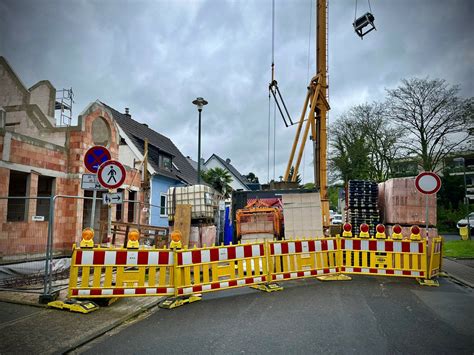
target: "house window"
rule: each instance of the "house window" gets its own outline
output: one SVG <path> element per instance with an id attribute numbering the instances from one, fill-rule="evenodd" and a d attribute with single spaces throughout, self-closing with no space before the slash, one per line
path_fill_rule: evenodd
<path id="1" fill-rule="evenodd" d="M 163 155 L 160 155 L 159 158 L 159 167 L 169 171 L 173 170 L 172 169 L 172 161 L 171 157 Z"/>
<path id="2" fill-rule="evenodd" d="M 129 222 L 133 223 L 135 218 L 135 202 L 133 202 L 136 198 L 136 191 L 129 191 L 129 195 L 128 210 L 128 222 Z"/>
<path id="3" fill-rule="evenodd" d="M 161 193 L 160 196 L 160 217 L 166 217 L 167 215 L 166 211 L 167 205 L 167 196 L 165 193 Z"/>
<path id="4" fill-rule="evenodd" d="M 21 172 L 10 170 L 9 191 L 8 197 L 27 196 L 28 182 L 29 174 Z M 23 199 L 8 199 L 7 210 L 7 221 L 25 221 L 27 218 L 27 201 L 24 197 Z"/>
<path id="5" fill-rule="evenodd" d="M 53 177 L 43 176 L 38 176 L 38 184 L 37 197 L 52 197 L 54 179 Z M 37 199 L 36 208 L 36 216 L 44 216 L 45 220 L 49 220 L 50 204 L 50 199 Z"/>

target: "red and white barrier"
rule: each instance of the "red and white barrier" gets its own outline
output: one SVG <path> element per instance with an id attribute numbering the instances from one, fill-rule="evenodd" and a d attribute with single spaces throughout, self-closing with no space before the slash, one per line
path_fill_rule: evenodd
<path id="1" fill-rule="evenodd" d="M 122 288 L 104 289 L 100 288 L 84 289 L 72 289 L 72 296 L 105 296 L 134 295 L 140 296 L 151 295 L 174 295 L 174 288 L 166 287 L 156 287 L 152 288 L 148 287 L 138 287 L 136 288 Z"/>
<path id="2" fill-rule="evenodd" d="M 239 287 L 249 285 L 265 282 L 268 280 L 265 275 L 257 277 L 250 277 L 242 279 L 217 282 L 189 287 L 178 288 L 178 295 L 187 295 L 195 293 L 199 293 L 209 291 L 223 289 L 227 289 L 235 287 Z"/>
<path id="3" fill-rule="evenodd" d="M 264 246 L 263 244 L 259 244 L 255 245 L 248 245 L 230 246 L 207 249 L 203 249 L 178 252 L 178 266 L 184 266 L 188 265 L 231 260 L 238 259 L 265 257 Z"/>
<path id="4" fill-rule="evenodd" d="M 333 251 L 337 249 L 337 243 L 335 239 L 330 239 L 326 240 L 322 239 L 322 240 L 295 241 L 272 242 L 270 245 L 270 255 L 279 255 L 300 253 L 304 253 L 326 251 Z"/>
<path id="5" fill-rule="evenodd" d="M 78 266 L 112 265 L 123 266 L 138 266 L 142 265 L 146 266 L 167 265 L 173 265 L 173 252 L 169 250 L 155 251 L 137 250 L 139 251 L 121 250 L 77 250 L 75 260 L 75 264 Z"/>
<path id="6" fill-rule="evenodd" d="M 424 246 L 423 242 L 415 241 L 401 241 L 379 240 L 373 240 L 341 239 L 341 249 L 348 251 L 369 251 L 386 252 L 409 253 L 424 253 Z"/>

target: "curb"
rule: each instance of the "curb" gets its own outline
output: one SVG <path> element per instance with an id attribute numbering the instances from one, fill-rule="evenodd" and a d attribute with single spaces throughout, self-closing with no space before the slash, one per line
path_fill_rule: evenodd
<path id="1" fill-rule="evenodd" d="M 156 300 L 147 305 L 137 310 L 132 313 L 126 315 L 115 321 L 103 328 L 97 331 L 97 333 L 88 336 L 67 347 L 62 348 L 54 352 L 54 354 L 64 354 L 69 353 L 90 342 L 93 340 L 98 338 L 108 332 L 121 325 L 125 322 L 156 306 L 164 297 L 160 297 Z"/>
<path id="2" fill-rule="evenodd" d="M 466 287 L 473 288 L 474 288 L 474 285 L 466 281 L 461 278 L 459 278 L 452 274 L 448 272 L 443 270 L 443 272 L 445 272 L 448 278 L 455 280 L 455 282 L 459 283 Z"/>
<path id="3" fill-rule="evenodd" d="M 456 282 L 463 285 L 463 286 L 471 288 L 474 288 L 474 284 L 471 282 L 467 281 L 461 277 L 457 276 L 454 272 L 454 274 L 445 269 L 444 265 L 442 265 L 442 272 L 446 273 L 447 277 L 454 280 Z M 453 262 L 456 262 L 457 258 L 458 260 L 461 258 L 446 257 L 442 257 L 449 260 Z M 473 259 L 471 258 L 467 258 L 463 260 L 469 259 Z"/>
<path id="4" fill-rule="evenodd" d="M 16 304 L 30 306 L 47 309 L 48 308 L 46 304 L 43 304 L 26 301 L 22 301 L 6 298 L 4 298 L 0 297 L 0 302 Z"/>

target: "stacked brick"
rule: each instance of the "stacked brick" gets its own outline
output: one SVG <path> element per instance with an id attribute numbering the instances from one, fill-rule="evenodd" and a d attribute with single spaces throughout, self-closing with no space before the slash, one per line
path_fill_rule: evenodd
<path id="1" fill-rule="evenodd" d="M 419 225 L 422 229 L 422 235 L 426 237 L 426 231 L 424 227 L 428 224 L 428 235 L 430 240 L 438 235 L 436 227 L 437 221 L 437 209 L 436 194 L 430 195 L 425 195 L 421 193 L 415 188 L 415 177 L 407 177 L 403 178 L 394 178 L 378 184 L 379 196 L 379 205 L 381 208 L 383 222 L 386 226 L 389 233 L 390 233 L 394 224 L 398 224 L 402 226 L 402 234 L 404 238 L 409 238 L 410 234 L 410 227 L 413 225 Z M 426 218 L 426 206 L 428 206 L 428 221 Z"/>

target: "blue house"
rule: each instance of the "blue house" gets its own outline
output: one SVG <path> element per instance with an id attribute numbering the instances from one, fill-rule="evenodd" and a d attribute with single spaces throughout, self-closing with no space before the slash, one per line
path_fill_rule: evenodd
<path id="1" fill-rule="evenodd" d="M 127 109 L 125 109 L 125 113 L 121 113 L 107 105 L 103 104 L 110 110 L 114 119 L 117 124 L 121 140 L 119 148 L 119 155 L 121 160 L 129 161 L 129 164 L 138 165 L 143 161 L 144 155 L 144 143 L 146 138 L 148 141 L 148 171 L 151 177 L 150 180 L 150 216 L 149 225 L 168 227 L 168 217 L 166 212 L 167 202 L 167 192 L 170 187 L 192 185 L 197 183 L 197 172 L 170 139 L 164 136 L 150 128 L 146 124 L 135 121 Z"/>

